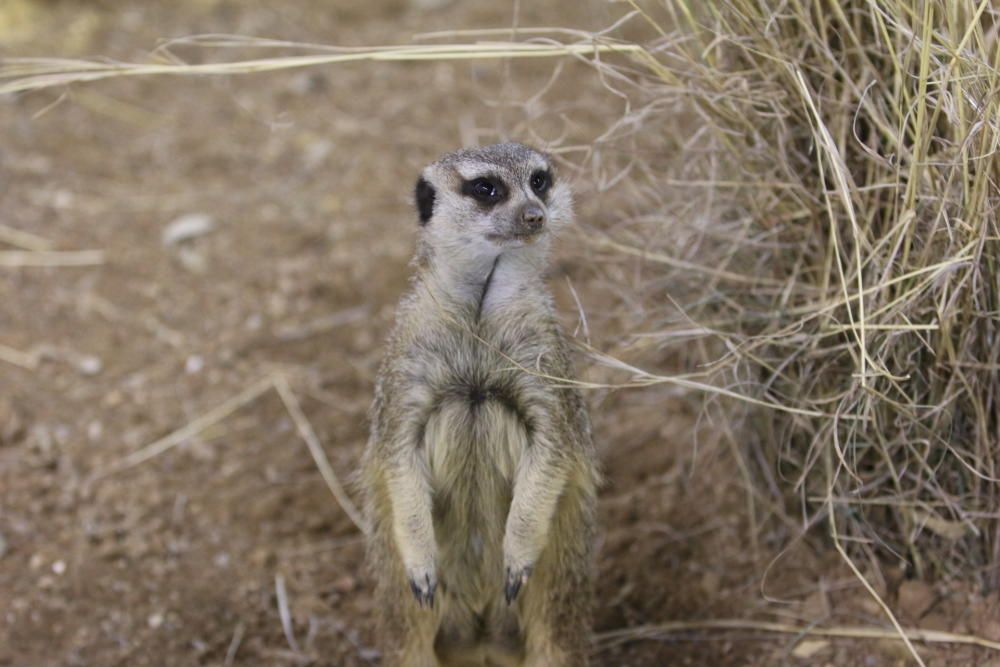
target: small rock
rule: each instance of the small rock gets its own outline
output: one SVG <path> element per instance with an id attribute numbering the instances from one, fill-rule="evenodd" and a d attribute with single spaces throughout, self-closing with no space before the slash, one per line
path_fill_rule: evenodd
<path id="1" fill-rule="evenodd" d="M 164 246 L 172 246 L 208 233 L 214 228 L 214 220 L 205 213 L 195 213 L 182 216 L 169 223 L 163 231 L 161 239 Z"/>
<path id="2" fill-rule="evenodd" d="M 185 372 L 188 374 L 197 374 L 203 369 L 205 364 L 203 357 L 196 355 L 190 355 L 185 362 Z"/>
<path id="3" fill-rule="evenodd" d="M 77 367 L 80 373 L 90 376 L 100 373 L 103 367 L 103 363 L 101 359 L 95 356 L 88 355 L 80 358 L 77 363 Z"/>
<path id="4" fill-rule="evenodd" d="M 29 560 L 29 568 L 32 570 L 37 570 L 41 568 L 44 563 L 44 557 L 39 553 L 34 553 Z"/>
<path id="5" fill-rule="evenodd" d="M 52 564 L 51 568 L 53 573 L 60 576 L 65 573 L 67 567 L 65 561 L 61 560 L 57 560 Z"/>
<path id="6" fill-rule="evenodd" d="M 204 254 L 190 247 L 185 247 L 178 251 L 177 257 L 182 267 L 194 274 L 204 274 L 208 267 L 208 262 Z"/>
<path id="7" fill-rule="evenodd" d="M 101 421 L 94 420 L 89 423 L 87 429 L 87 434 L 88 438 L 91 442 L 95 442 L 99 440 L 103 433 L 103 425 Z"/>
<path id="8" fill-rule="evenodd" d="M 306 170 L 312 171 L 321 166 L 332 151 L 334 147 L 333 142 L 324 139 L 308 143 L 303 152 L 303 160 Z"/>
<path id="9" fill-rule="evenodd" d="M 163 613 L 158 612 L 149 616 L 147 620 L 148 626 L 153 629 L 157 629 L 163 625 L 165 619 Z"/>
<path id="10" fill-rule="evenodd" d="M 933 604 L 936 596 L 934 590 L 926 583 L 915 580 L 909 580 L 902 583 L 899 588 L 898 597 L 898 603 L 901 610 L 911 618 L 918 619 L 924 615 Z"/>
<path id="11" fill-rule="evenodd" d="M 812 658 L 818 654 L 830 648 L 830 642 L 825 640 L 820 640 L 804 639 L 797 644 L 792 651 L 792 655 L 798 658 L 807 659 Z"/>
<path id="12" fill-rule="evenodd" d="M 52 196 L 52 204 L 54 208 L 66 210 L 73 207 L 75 198 L 72 192 L 62 189 L 55 191 Z"/>

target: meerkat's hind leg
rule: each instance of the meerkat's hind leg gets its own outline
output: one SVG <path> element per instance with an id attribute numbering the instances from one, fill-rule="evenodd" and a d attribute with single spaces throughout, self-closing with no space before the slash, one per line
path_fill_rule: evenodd
<path id="1" fill-rule="evenodd" d="M 488 664 L 485 660 L 482 647 L 478 646 L 466 646 L 462 647 L 454 646 L 449 646 L 441 649 L 437 654 L 442 667 L 486 667 Z"/>
<path id="2" fill-rule="evenodd" d="M 593 606 L 592 517 L 592 494 L 586 489 L 571 483 L 560 501 L 553 520 L 550 538 L 527 585 L 521 594 L 523 598 L 518 601 L 521 622 L 525 639 L 524 667 L 584 667 L 589 663 L 590 643 L 590 624 Z"/>
<path id="3" fill-rule="evenodd" d="M 433 613 L 419 608 L 416 613 L 410 612 L 398 617 L 400 623 L 388 623 L 382 626 L 386 634 L 396 632 L 395 639 L 384 640 L 382 644 L 383 658 L 382 664 L 386 667 L 442 667 L 434 647 L 434 639 L 437 633 L 438 620 Z M 382 599 L 379 604 L 393 604 L 394 602 Z M 416 602 L 407 600 L 407 604 L 417 608 Z"/>
<path id="4" fill-rule="evenodd" d="M 408 597 L 401 601 L 398 592 L 392 596 L 376 596 L 376 602 L 381 606 L 398 606 L 395 611 L 383 614 L 381 631 L 383 638 L 383 664 L 387 667 L 441 667 L 441 663 L 435 650 L 435 640 L 440 622 L 439 616 L 435 611 L 420 607 L 416 600 Z"/>
<path id="5" fill-rule="evenodd" d="M 489 649 L 486 656 L 486 660 L 484 664 L 487 667 L 522 667 L 524 664 L 524 656 L 523 652 L 509 652 L 505 650 L 499 651 Z"/>
<path id="6" fill-rule="evenodd" d="M 404 567 L 395 549 L 391 527 L 388 522 L 374 522 L 367 558 L 374 563 L 375 589 L 374 594 L 378 625 L 379 647 L 383 655 L 381 664 L 385 667 L 441 667 L 434 646 L 441 620 L 440 613 L 440 604 L 436 598 L 433 607 L 422 606 L 408 590 L 409 581 Z"/>
<path id="7" fill-rule="evenodd" d="M 485 650 L 486 660 L 485 664 L 489 667 L 522 667 L 525 657 L 524 634 L 514 610 L 502 597 L 498 597 L 496 601 L 488 607 L 485 613 L 487 618 L 487 630 L 482 639 Z"/>
<path id="8" fill-rule="evenodd" d="M 518 664 L 522 667 L 586 667 L 590 650 L 589 615 L 580 613 L 582 607 L 590 604 L 585 601 L 571 596 L 587 597 L 587 593 L 573 590 L 570 577 L 539 593 L 540 587 L 527 591 L 522 604 L 525 633 L 524 660 Z"/>

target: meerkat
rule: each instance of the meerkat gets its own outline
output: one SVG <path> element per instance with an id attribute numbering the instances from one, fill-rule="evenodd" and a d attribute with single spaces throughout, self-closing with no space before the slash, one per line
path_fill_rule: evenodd
<path id="1" fill-rule="evenodd" d="M 591 610 L 595 499 L 599 478 L 588 415 L 580 392 L 565 381 L 573 376 L 568 342 L 557 320 L 544 275 L 553 234 L 573 220 L 571 191 L 545 154 L 520 144 L 509 143 L 452 152 L 425 168 L 414 189 L 420 229 L 411 289 L 397 307 L 396 322 L 379 375 L 371 415 L 371 432 L 361 472 L 369 524 L 368 561 L 375 580 L 379 641 L 386 664 L 410 667 L 441 665 L 517 665 L 553 667 L 587 665 Z"/>

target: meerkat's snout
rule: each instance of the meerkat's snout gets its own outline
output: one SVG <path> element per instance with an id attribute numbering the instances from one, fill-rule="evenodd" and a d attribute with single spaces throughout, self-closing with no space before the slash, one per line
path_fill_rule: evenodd
<path id="1" fill-rule="evenodd" d="M 545 209 L 540 205 L 534 202 L 528 202 L 518 208 L 509 224 L 509 231 L 497 237 L 502 242 L 518 242 L 530 245 L 536 241 L 545 230 L 547 215 Z"/>
<path id="2" fill-rule="evenodd" d="M 541 231 L 546 221 L 546 215 L 544 209 L 540 206 L 533 203 L 529 203 L 522 208 L 520 218 L 521 225 L 525 233 L 531 234 L 535 234 Z"/>

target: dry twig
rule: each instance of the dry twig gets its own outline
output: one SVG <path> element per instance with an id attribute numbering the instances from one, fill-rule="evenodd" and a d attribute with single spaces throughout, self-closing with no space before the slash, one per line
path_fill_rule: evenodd
<path id="1" fill-rule="evenodd" d="M 326 484 L 343 510 L 362 533 L 367 533 L 367 526 L 362 514 L 351 500 L 340 483 L 312 427 L 302 411 L 297 399 L 291 390 L 284 376 L 279 375 L 274 378 L 274 386 L 293 420 L 300 436 L 306 444 Z"/>
<path id="2" fill-rule="evenodd" d="M 0 267 L 72 267 L 101 265 L 105 261 L 103 251 L 97 250 L 69 251 L 60 251 L 47 250 L 43 251 L 0 251 Z"/>
<path id="3" fill-rule="evenodd" d="M 708 619 L 700 621 L 681 621 L 638 626 L 603 632 L 596 635 L 595 653 L 605 651 L 615 646 L 634 641 L 664 639 L 673 634 L 695 631 L 715 631 L 738 630 L 786 634 L 850 639 L 901 640 L 900 634 L 893 630 L 854 626 L 833 626 L 827 627 L 801 626 L 779 623 L 738 619 Z M 902 631 L 907 640 L 919 642 L 976 646 L 1000 652 L 1000 643 L 977 636 L 938 631 L 907 628 Z"/>

